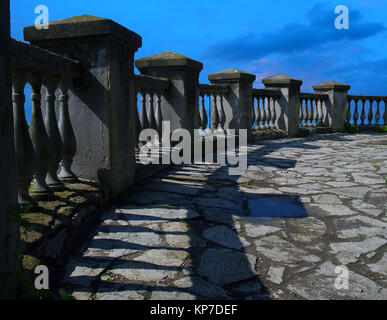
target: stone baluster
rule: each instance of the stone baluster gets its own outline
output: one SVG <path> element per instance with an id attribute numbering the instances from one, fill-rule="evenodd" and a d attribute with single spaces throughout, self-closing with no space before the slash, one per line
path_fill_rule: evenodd
<path id="1" fill-rule="evenodd" d="M 366 100 L 364 99 L 360 100 L 362 101 L 362 107 L 360 117 L 362 127 L 364 124 L 364 120 L 366 119 L 365 106 Z"/>
<path id="2" fill-rule="evenodd" d="M 255 110 L 256 106 L 255 102 L 256 100 L 254 96 L 252 98 L 252 117 L 251 121 L 252 119 L 251 124 L 251 125 L 253 129 L 255 124 L 256 118 L 256 114 Z"/>
<path id="3" fill-rule="evenodd" d="M 384 126 L 387 125 L 387 99 L 385 99 L 383 100 L 384 104 L 384 109 L 383 120 L 383 124 Z"/>
<path id="4" fill-rule="evenodd" d="M 64 186 L 63 182 L 58 179 L 57 175 L 59 164 L 62 159 L 62 144 L 56 116 L 55 107 L 55 91 L 56 91 L 59 79 L 55 76 L 46 76 L 44 83 L 44 87 L 46 91 L 45 100 L 46 104 L 45 113 L 45 117 L 44 121 L 49 143 L 50 149 L 50 154 L 48 160 L 47 158 L 48 166 L 46 181 L 47 185 L 53 190 L 63 190 Z"/>
<path id="5" fill-rule="evenodd" d="M 208 118 L 206 113 L 205 106 L 205 94 L 204 92 L 201 96 L 201 107 L 200 112 L 201 124 L 202 134 L 205 134 L 207 127 Z"/>
<path id="6" fill-rule="evenodd" d="M 156 128 L 155 128 L 158 133 L 158 139 L 156 140 L 156 144 L 161 144 L 162 127 L 162 123 L 161 104 L 161 94 L 162 94 L 160 90 L 156 90 L 155 94 L 156 98 L 155 111 L 155 122 Z"/>
<path id="7" fill-rule="evenodd" d="M 350 122 L 350 121 L 352 117 L 351 108 L 351 104 L 352 100 L 350 99 L 349 98 L 348 103 L 346 118 L 346 121 Z"/>
<path id="8" fill-rule="evenodd" d="M 147 118 L 149 122 L 149 128 L 154 129 L 156 129 L 156 124 L 154 108 L 154 90 L 150 89 L 146 94 L 147 100 L 147 109 L 146 107 Z"/>
<path id="9" fill-rule="evenodd" d="M 303 117 L 304 100 L 303 98 L 300 98 L 299 114 L 299 126 L 302 127 L 303 125 L 302 121 L 304 120 Z"/>
<path id="10" fill-rule="evenodd" d="M 220 104 L 217 109 L 218 109 L 219 121 L 218 128 L 218 132 L 224 134 L 225 132 L 224 127 L 226 119 L 226 118 L 223 106 L 223 94 L 220 94 L 219 96 Z"/>
<path id="11" fill-rule="evenodd" d="M 374 100 L 370 99 L 369 102 L 370 103 L 368 115 L 368 124 L 366 125 L 370 126 L 372 125 L 373 115 L 373 111 L 372 109 Z"/>
<path id="12" fill-rule="evenodd" d="M 68 77 L 64 76 L 60 79 L 58 86 L 59 92 L 59 131 L 61 139 L 62 152 L 61 169 L 58 175 L 59 179 L 65 182 L 72 183 L 77 182 L 77 176 L 73 172 L 71 168 L 75 154 L 76 156 L 77 149 L 77 143 L 75 135 L 71 121 L 69 112 L 68 99 L 68 91 L 71 81 Z"/>
<path id="13" fill-rule="evenodd" d="M 136 137 L 135 146 L 136 150 L 139 150 L 139 136 L 142 130 L 142 126 L 140 121 L 140 117 L 137 109 L 138 101 L 138 94 L 136 94 L 135 97 L 135 107 L 136 105 L 135 111 L 135 115 L 136 133 L 135 131 Z"/>
<path id="14" fill-rule="evenodd" d="M 265 129 L 266 128 L 267 114 L 266 110 L 267 106 L 267 99 L 268 98 L 264 97 L 262 99 L 262 129 Z"/>
<path id="15" fill-rule="evenodd" d="M 260 107 L 260 104 L 261 98 L 257 97 L 257 101 L 256 114 L 256 129 L 260 129 L 260 125 L 262 118 Z"/>
<path id="16" fill-rule="evenodd" d="M 269 130 L 271 126 L 271 99 L 269 96 L 267 99 L 266 116 L 266 126 Z"/>
<path id="17" fill-rule="evenodd" d="M 309 114 L 308 110 L 309 106 L 308 107 L 309 101 L 309 99 L 305 99 L 305 105 L 303 117 L 304 121 L 304 125 L 302 126 L 307 127 L 308 125 Z"/>
<path id="18" fill-rule="evenodd" d="M 42 75 L 37 73 L 32 73 L 30 78 L 32 107 L 32 113 L 30 126 L 29 130 L 36 158 L 34 178 L 34 182 L 30 189 L 30 193 L 33 198 L 37 200 L 41 200 L 49 198 L 54 194 L 45 181 L 48 169 L 48 160 L 50 157 L 50 148 L 48 136 L 46 131 L 43 119 L 41 107 L 41 99 Z"/>
<path id="19" fill-rule="evenodd" d="M 217 107 L 217 95 L 216 93 L 212 95 L 212 111 L 211 120 L 212 130 L 214 133 L 217 129 L 219 122 L 219 117 Z"/>
<path id="20" fill-rule="evenodd" d="M 314 99 L 310 99 L 310 106 L 309 119 L 308 117 L 309 121 L 309 127 L 312 127 L 313 126 L 314 112 Z"/>
<path id="21" fill-rule="evenodd" d="M 360 100 L 356 99 L 354 100 L 355 102 L 355 107 L 353 116 L 354 124 L 357 125 L 359 116 L 358 109 L 358 101 Z"/>
<path id="22" fill-rule="evenodd" d="M 26 82 L 25 71 L 13 68 L 12 73 L 12 92 L 14 123 L 14 134 L 15 148 L 17 167 L 18 197 L 18 204 L 21 206 L 29 204 L 35 206 L 35 201 L 30 196 L 28 192 L 33 176 L 35 157 L 32 142 L 28 130 L 28 125 L 25 116 L 25 106 L 24 108 L 25 100 L 24 89 Z"/>
<path id="23" fill-rule="evenodd" d="M 377 105 L 377 109 L 375 115 L 375 125 L 378 126 L 379 126 L 380 116 L 380 101 L 378 98 L 376 101 Z"/>
<path id="24" fill-rule="evenodd" d="M 147 116 L 146 107 L 146 103 L 145 92 L 142 90 L 140 90 L 141 102 L 140 100 L 141 105 L 140 114 L 140 121 L 142 130 L 149 128 L 149 124 Z"/>
<path id="25" fill-rule="evenodd" d="M 277 118 L 276 107 L 277 98 L 273 97 L 272 100 L 272 127 L 275 128 L 276 128 L 276 122 Z"/>
<path id="26" fill-rule="evenodd" d="M 316 127 L 320 119 L 320 99 L 318 98 L 317 97 L 314 101 L 315 105 L 315 109 L 314 120 Z"/>

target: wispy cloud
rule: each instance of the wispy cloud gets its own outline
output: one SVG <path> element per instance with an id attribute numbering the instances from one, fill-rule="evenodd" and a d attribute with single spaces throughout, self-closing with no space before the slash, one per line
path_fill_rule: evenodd
<path id="1" fill-rule="evenodd" d="M 348 30 L 337 30 L 334 25 L 336 16 L 331 5 L 323 4 L 317 4 L 306 14 L 304 22 L 292 23 L 287 23 L 281 28 L 275 31 L 262 34 L 250 33 L 231 39 L 226 39 L 213 44 L 206 49 L 203 57 L 236 62 L 247 62 L 253 60 L 258 60 L 271 54 L 277 54 L 290 55 L 296 53 L 301 53 L 319 49 L 328 44 L 333 43 L 341 43 L 347 41 L 362 40 L 376 35 L 382 32 L 386 29 L 383 23 L 371 22 L 363 21 L 360 11 L 350 10 L 350 26 Z"/>

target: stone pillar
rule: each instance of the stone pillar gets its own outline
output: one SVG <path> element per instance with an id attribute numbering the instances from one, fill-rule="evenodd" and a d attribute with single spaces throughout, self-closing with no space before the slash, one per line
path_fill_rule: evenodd
<path id="1" fill-rule="evenodd" d="M 234 68 L 233 68 L 209 74 L 208 79 L 213 84 L 230 84 L 230 91 L 225 96 L 223 103 L 223 108 L 225 115 L 225 119 L 224 129 L 235 129 L 235 132 L 238 136 L 239 129 L 247 129 L 248 131 L 247 136 L 249 141 L 251 138 L 251 129 L 253 104 L 252 95 L 252 85 L 256 78 L 256 76 L 247 72 Z"/>
<path id="2" fill-rule="evenodd" d="M 83 63 L 85 71 L 83 77 L 75 80 L 70 88 L 68 101 L 70 117 L 76 139 L 77 150 L 72 167 L 74 173 L 79 177 L 99 181 L 104 187 L 107 194 L 111 197 L 116 197 L 124 192 L 134 183 L 135 171 L 135 114 L 136 110 L 134 80 L 134 54 L 141 45 L 142 38 L 135 33 L 108 19 L 85 15 L 51 22 L 48 29 L 37 30 L 34 26 L 25 27 L 23 37 L 33 45 L 45 48 L 71 58 L 79 60 Z"/>
<path id="3" fill-rule="evenodd" d="M 329 100 L 326 104 L 328 115 L 329 124 L 331 128 L 335 131 L 343 128 L 346 120 L 347 112 L 348 101 L 347 100 L 348 96 L 348 92 L 351 87 L 348 85 L 339 82 L 333 81 L 328 81 L 314 86 L 313 87 L 316 93 L 321 94 L 326 94 L 329 96 Z"/>
<path id="4" fill-rule="evenodd" d="M 0 176 L 1 186 L 0 209 L 0 299 L 12 299 L 15 295 L 15 275 L 20 266 L 20 253 L 17 252 L 17 245 L 20 238 L 19 233 L 19 227 L 14 219 L 13 215 L 17 214 L 17 208 L 16 165 L 14 141 L 14 134 L 12 110 L 11 85 L 11 62 L 9 49 L 10 47 L 10 35 L 9 0 L 0 1 L 0 104 Z"/>
<path id="5" fill-rule="evenodd" d="M 277 123 L 278 128 L 284 131 L 289 137 L 297 135 L 299 128 L 299 113 L 300 103 L 299 99 L 300 89 L 303 81 L 293 78 L 286 75 L 281 74 L 270 77 L 263 79 L 262 82 L 265 86 L 265 88 L 270 89 L 280 90 L 281 96 L 277 101 L 275 106 L 275 110 L 278 118 Z"/>
<path id="6" fill-rule="evenodd" d="M 170 87 L 167 92 L 161 96 L 160 106 L 162 121 L 170 120 L 171 131 L 181 128 L 187 129 L 191 134 L 192 138 L 194 130 L 198 128 L 198 100 L 199 74 L 203 67 L 202 63 L 177 53 L 169 51 L 138 59 L 135 63 L 141 74 L 169 78 L 170 80 Z"/>

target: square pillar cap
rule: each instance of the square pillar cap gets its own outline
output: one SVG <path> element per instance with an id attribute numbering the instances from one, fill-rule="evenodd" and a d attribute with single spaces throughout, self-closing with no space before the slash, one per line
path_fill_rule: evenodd
<path id="1" fill-rule="evenodd" d="M 25 27 L 23 31 L 25 40 L 30 42 L 33 44 L 42 44 L 53 41 L 57 42 L 76 41 L 80 39 L 86 43 L 89 38 L 95 40 L 103 40 L 110 39 L 122 41 L 131 48 L 137 50 L 142 44 L 142 38 L 134 32 L 129 30 L 117 23 L 109 19 L 87 15 L 82 15 L 73 17 L 49 22 L 49 29 L 36 29 L 34 25 Z"/>
<path id="2" fill-rule="evenodd" d="M 141 58 L 136 60 L 135 63 L 136 66 L 140 71 L 145 69 L 152 68 L 182 68 L 193 69 L 199 71 L 203 70 L 203 64 L 200 62 L 190 58 L 178 53 L 171 51 L 167 51 L 150 56 Z"/>
<path id="3" fill-rule="evenodd" d="M 212 82 L 238 82 L 242 80 L 248 81 L 252 82 L 256 80 L 256 75 L 247 72 L 236 68 L 229 68 L 231 69 L 226 69 L 221 71 L 215 72 L 208 75 L 208 79 Z"/>
<path id="4" fill-rule="evenodd" d="M 320 84 L 315 85 L 314 84 L 313 89 L 318 91 L 319 90 L 326 91 L 330 90 L 339 91 L 348 91 L 351 87 L 352 86 L 348 85 L 335 81 L 327 81 Z"/>
<path id="5" fill-rule="evenodd" d="M 262 82 L 265 86 L 274 87 L 280 87 L 297 86 L 301 86 L 303 82 L 299 79 L 293 78 L 284 74 L 280 74 L 269 77 L 263 79 Z"/>

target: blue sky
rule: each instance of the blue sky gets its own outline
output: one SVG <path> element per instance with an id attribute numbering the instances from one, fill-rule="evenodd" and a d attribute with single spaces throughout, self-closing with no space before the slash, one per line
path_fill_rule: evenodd
<path id="1" fill-rule="evenodd" d="M 385 19 L 387 15 L 387 0 L 324 1 L 284 0 L 269 1 L 249 0 L 198 0 L 194 1 L 130 0 L 75 0 L 58 1 L 54 0 L 11 0 L 11 36 L 18 40 L 23 40 L 22 30 L 24 26 L 33 24 L 36 16 L 34 9 L 38 4 L 46 5 L 50 11 L 50 21 L 83 14 L 87 14 L 110 18 L 142 36 L 143 45 L 136 54 L 138 58 L 169 50 L 180 53 L 202 62 L 204 67 L 199 80 L 203 83 L 208 83 L 207 77 L 209 73 L 232 67 L 239 68 L 257 75 L 256 87 L 262 87 L 261 82 L 262 78 L 280 73 L 284 73 L 304 81 L 302 91 L 312 92 L 312 85 L 328 80 L 334 80 L 350 84 L 352 94 L 387 94 L 387 23 Z M 345 4 L 350 10 L 348 30 L 338 30 L 334 28 L 335 6 Z"/>

